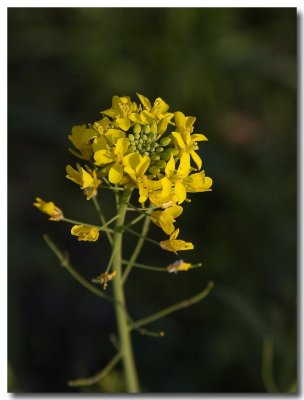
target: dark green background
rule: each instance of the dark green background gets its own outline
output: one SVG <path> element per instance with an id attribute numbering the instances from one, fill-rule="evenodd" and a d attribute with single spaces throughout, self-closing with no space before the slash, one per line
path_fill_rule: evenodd
<path id="1" fill-rule="evenodd" d="M 68 379 L 92 374 L 103 367 L 115 352 L 108 336 L 116 330 L 112 307 L 84 290 L 60 266 L 41 238 L 47 231 L 59 245 L 70 253 L 72 263 L 89 279 L 98 275 L 105 265 L 109 252 L 105 238 L 96 243 L 79 243 L 69 234 L 69 225 L 50 222 L 31 205 L 36 196 L 55 201 L 69 217 L 98 223 L 93 206 L 84 199 L 78 187 L 65 179 L 65 165 L 76 161 L 67 151 L 70 126 L 99 120 L 99 112 L 110 106 L 113 94 L 135 96 L 136 90 L 152 99 L 161 95 L 173 109 L 197 116 L 196 131 L 205 133 L 210 140 L 200 146 L 205 170 L 214 180 L 213 192 L 193 195 L 178 222 L 184 238 L 195 243 L 196 251 L 182 256 L 191 261 L 202 261 L 205 268 L 175 275 L 137 270 L 133 272 L 127 285 L 128 304 L 133 318 L 139 318 L 198 292 L 212 279 L 216 289 L 201 303 L 165 318 L 150 328 L 166 331 L 166 337 L 157 339 L 133 334 L 138 369 L 143 392 L 263 392 L 273 389 L 270 378 L 264 382 L 262 378 L 263 341 L 268 337 L 273 346 L 273 375 L 279 391 L 286 392 L 295 386 L 297 357 L 296 340 L 296 176 L 296 9 L 138 9 L 74 8 L 68 9 L 10 8 L 8 12 L 9 166 L 9 348 L 9 390 L 20 392 L 72 392 L 65 384 Z M 140 261 L 165 266 L 175 259 L 171 254 L 146 246 Z M 120 367 L 102 385 L 87 390 L 122 391 Z M 101 191 L 99 200 L 110 215 L 112 199 Z M 151 236 L 158 240 L 164 236 L 153 226 Z M 127 253 L 135 240 L 129 238 L 126 247 Z"/>

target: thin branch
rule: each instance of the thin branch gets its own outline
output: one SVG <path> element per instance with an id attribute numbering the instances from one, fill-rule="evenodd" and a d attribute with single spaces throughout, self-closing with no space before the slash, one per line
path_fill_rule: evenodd
<path id="1" fill-rule="evenodd" d="M 164 272 L 168 273 L 169 272 L 167 268 L 162 267 L 158 267 L 145 264 L 139 263 L 134 262 L 133 265 L 135 267 L 142 269 L 154 271 L 159 272 Z M 201 263 L 196 263 L 198 264 L 194 264 L 188 269 L 190 270 L 199 268 L 203 267 Z M 124 264 L 128 264 L 130 262 L 126 260 L 122 260 L 123 265 Z"/>
<path id="2" fill-rule="evenodd" d="M 144 221 L 143 224 L 141 234 L 142 237 L 140 237 L 134 249 L 130 259 L 124 272 L 122 278 L 122 284 L 124 284 L 133 266 L 137 259 L 144 244 L 145 239 L 144 239 L 149 229 L 150 221 L 150 217 L 146 216 Z"/>
<path id="3" fill-rule="evenodd" d="M 272 368 L 273 360 L 273 344 L 269 337 L 265 337 L 263 340 L 263 345 L 262 366 L 262 378 L 267 392 L 272 393 L 278 393 L 279 391 L 274 379 L 273 374 L 273 366 Z"/>
<path id="4" fill-rule="evenodd" d="M 139 328 L 155 321 L 180 309 L 185 308 L 194 304 L 206 298 L 212 289 L 214 284 L 211 280 L 205 289 L 194 296 L 190 298 L 175 304 L 149 316 L 134 322 L 131 326 L 131 329 Z"/>
<path id="5" fill-rule="evenodd" d="M 93 203 L 97 212 L 102 223 L 102 224 L 106 224 L 107 223 L 106 219 L 103 214 L 99 203 L 96 195 L 94 198 L 93 196 Z M 106 231 L 106 234 L 109 242 L 112 246 L 113 241 L 112 237 L 109 232 Z M 111 232 L 113 232 L 112 230 Z"/>
<path id="6" fill-rule="evenodd" d="M 117 365 L 120 360 L 122 356 L 121 352 L 118 352 L 111 360 L 102 370 L 91 377 L 87 378 L 82 378 L 68 381 L 68 385 L 71 387 L 82 386 L 89 386 L 94 384 L 100 381 Z"/>
<path id="7" fill-rule="evenodd" d="M 159 242 L 158 242 L 154 240 L 149 238 L 142 234 L 140 234 L 132 229 L 128 228 L 124 226 L 123 225 L 122 230 L 127 230 L 125 231 L 129 232 L 135 236 L 136 236 L 143 239 L 145 241 L 147 241 L 156 245 L 159 247 Z"/>
<path id="8" fill-rule="evenodd" d="M 113 299 L 97 288 L 89 282 L 80 274 L 73 268 L 68 259 L 67 255 L 62 252 L 55 244 L 46 233 L 43 237 L 43 238 L 48 246 L 53 252 L 59 260 L 62 267 L 64 267 L 80 284 L 92 293 L 113 303 Z"/>
<path id="9" fill-rule="evenodd" d="M 113 230 L 106 228 L 106 227 L 110 222 L 110 221 L 105 223 L 104 225 L 100 226 L 89 224 L 84 222 L 78 221 L 71 219 L 67 218 L 63 217 L 65 218 L 62 218 L 62 221 L 75 225 L 84 225 L 86 226 L 95 228 L 99 230 L 99 231 L 101 230 L 107 232 L 113 233 Z M 116 215 L 115 219 L 117 217 Z"/>

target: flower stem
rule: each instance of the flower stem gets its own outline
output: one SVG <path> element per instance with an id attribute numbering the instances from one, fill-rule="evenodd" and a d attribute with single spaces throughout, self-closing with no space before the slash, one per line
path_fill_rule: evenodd
<path id="1" fill-rule="evenodd" d="M 125 307 L 125 297 L 123 289 L 122 274 L 122 242 L 123 234 L 122 229 L 128 205 L 128 201 L 132 191 L 125 191 L 122 195 L 118 210 L 119 217 L 116 221 L 115 230 L 113 241 L 114 254 L 113 261 L 113 268 L 116 272 L 116 276 L 113 280 L 113 289 L 115 301 L 115 307 L 119 338 L 120 348 L 122 356 L 126 384 L 128 393 L 138 393 L 140 389 L 139 386 L 136 368 L 134 358 L 130 333 L 130 329 L 126 315 L 123 310 Z"/>

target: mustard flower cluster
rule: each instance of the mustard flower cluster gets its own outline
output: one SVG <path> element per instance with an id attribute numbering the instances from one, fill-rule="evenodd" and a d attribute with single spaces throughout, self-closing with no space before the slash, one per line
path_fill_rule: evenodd
<path id="1" fill-rule="evenodd" d="M 113 96 L 111 108 L 101 111 L 102 118 L 92 124 L 77 126 L 73 127 L 71 133 L 68 137 L 73 146 L 68 150 L 79 159 L 83 161 L 83 165 L 78 164 L 75 168 L 69 164 L 66 168 L 67 178 L 78 185 L 88 200 L 96 196 L 103 186 L 119 187 L 127 190 L 138 189 L 138 202 L 144 207 L 148 200 L 154 208 L 150 218 L 153 223 L 160 227 L 169 238 L 159 243 L 162 249 L 174 252 L 193 249 L 193 244 L 177 238 L 179 231 L 175 226 L 176 218 L 182 214 L 183 210 L 182 203 L 190 201 L 187 194 L 211 190 L 212 179 L 205 176 L 200 156 L 197 154 L 198 142 L 207 140 L 206 136 L 200 133 L 194 133 L 194 125 L 196 118 L 192 116 L 186 116 L 180 111 L 170 112 L 168 104 L 159 97 L 152 104 L 148 98 L 137 93 L 139 101 L 135 102 L 128 96 Z M 95 241 L 98 237 L 98 232 L 77 226 L 72 229 L 72 234 L 77 235 L 79 240 Z M 58 219 L 58 208 L 54 212 L 54 219 Z"/>

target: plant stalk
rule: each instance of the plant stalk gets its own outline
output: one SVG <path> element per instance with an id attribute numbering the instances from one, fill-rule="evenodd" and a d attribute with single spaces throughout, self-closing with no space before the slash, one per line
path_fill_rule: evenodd
<path id="1" fill-rule="evenodd" d="M 140 391 L 134 357 L 131 339 L 131 333 L 126 314 L 124 311 L 125 307 L 125 298 L 122 279 L 122 242 L 123 234 L 122 227 L 124 223 L 126 213 L 131 192 L 126 190 L 122 195 L 118 210 L 118 217 L 116 221 L 114 237 L 113 238 L 113 245 L 115 250 L 113 260 L 113 268 L 116 273 L 115 277 L 113 280 L 113 288 L 115 303 L 115 308 L 119 338 L 120 349 L 122 357 L 124 371 L 127 390 L 130 393 L 137 393 Z"/>

